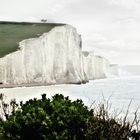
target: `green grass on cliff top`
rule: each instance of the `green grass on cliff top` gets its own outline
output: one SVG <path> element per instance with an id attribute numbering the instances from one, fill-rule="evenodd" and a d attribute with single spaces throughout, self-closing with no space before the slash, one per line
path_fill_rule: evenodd
<path id="1" fill-rule="evenodd" d="M 8 54 L 17 50 L 18 48 L 18 43 L 23 40 L 26 39 L 30 38 L 37 37 L 45 32 L 47 32 L 49 31 L 56 26 L 65 25 L 63 24 L 46 23 L 35 23 L 19 22 L 0 22 L 0 58 Z"/>

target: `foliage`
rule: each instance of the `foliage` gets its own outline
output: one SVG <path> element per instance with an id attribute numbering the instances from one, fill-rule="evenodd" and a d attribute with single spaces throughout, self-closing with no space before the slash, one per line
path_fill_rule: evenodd
<path id="1" fill-rule="evenodd" d="M 93 116 L 89 118 L 88 123 L 87 135 L 88 139 L 103 140 L 128 140 L 131 136 L 130 134 L 132 127 L 130 123 L 125 121 L 123 124 L 123 121 L 114 117 L 109 117 L 109 114 L 107 109 L 104 104 L 100 104 L 102 105 L 98 105 L 98 110 L 96 110 L 96 116 L 93 117 Z"/>
<path id="2" fill-rule="evenodd" d="M 34 99 L 27 101 L 24 105 L 21 101 L 19 107 L 14 99 L 9 104 L 5 105 L 3 95 L 0 96 L 1 106 L 1 110 L 5 110 L 3 115 L 0 120 L 0 139 L 3 140 L 61 140 L 129 140 L 131 137 L 135 140 L 140 140 L 140 132 L 132 129 L 134 123 L 130 123 L 126 122 L 126 115 L 122 121 L 121 121 L 114 117 L 110 117 L 107 109 L 104 104 L 98 106 L 93 109 L 89 109 L 83 104 L 82 100 L 71 101 L 69 98 L 62 95 L 57 94 L 50 99 L 46 98 L 46 94 L 43 94 L 41 99 Z M 11 112 L 12 113 L 8 113 L 10 108 Z"/>
<path id="3" fill-rule="evenodd" d="M 67 96 L 66 98 L 62 95 L 58 95 L 53 96 L 52 100 L 46 98 L 46 97 L 45 93 L 40 100 L 35 99 L 31 100 L 28 101 L 24 104 L 21 103 L 21 107 L 17 111 L 12 113 L 12 115 L 8 117 L 3 126 L 5 139 L 16 140 L 20 139 L 23 140 L 28 140 L 34 139 L 32 140 L 61 139 L 84 139 L 85 136 L 86 124 L 88 117 L 92 115 L 92 112 L 88 110 L 81 100 L 77 100 L 72 102 Z"/>

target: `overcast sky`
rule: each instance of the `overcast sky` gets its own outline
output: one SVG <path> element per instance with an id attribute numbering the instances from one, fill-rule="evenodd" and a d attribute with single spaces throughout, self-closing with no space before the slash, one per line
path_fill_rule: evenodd
<path id="1" fill-rule="evenodd" d="M 93 51 L 97 54 L 103 55 L 109 59 L 112 63 L 116 63 L 124 65 L 127 64 L 134 64 L 132 65 L 140 64 L 140 0 L 0 0 L 0 20 L 36 21 L 41 21 L 39 20 L 43 18 L 47 18 L 49 22 L 58 22 L 67 23 L 72 25 L 76 27 L 78 31 L 82 36 L 83 42 L 83 49 L 86 50 Z"/>

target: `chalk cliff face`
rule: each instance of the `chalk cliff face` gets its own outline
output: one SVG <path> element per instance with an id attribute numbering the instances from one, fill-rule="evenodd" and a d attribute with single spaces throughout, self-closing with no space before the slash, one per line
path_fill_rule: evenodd
<path id="1" fill-rule="evenodd" d="M 84 70 L 88 79 L 91 80 L 95 79 L 95 57 L 93 53 L 85 52 L 83 52 L 83 62 Z"/>
<path id="2" fill-rule="evenodd" d="M 23 40 L 23 41 L 19 43 L 19 50 L 4 57 L 0 59 L 0 82 L 4 84 L 20 84 L 41 83 L 45 84 L 66 83 L 79 83 L 86 82 L 87 80 L 84 70 L 83 66 L 81 44 L 81 38 L 78 34 L 76 30 L 76 29 L 69 25 L 64 25 L 66 26 L 57 27 L 53 28 L 50 32 L 44 34 L 38 38 L 34 38 Z"/>
<path id="3" fill-rule="evenodd" d="M 104 78 L 108 75 L 107 74 L 109 68 L 109 64 L 108 60 L 107 60 L 104 58 L 100 56 L 95 56 L 94 53 L 90 52 L 83 52 L 83 60 L 84 70 L 86 74 L 88 79 L 90 80 Z"/>
<path id="4" fill-rule="evenodd" d="M 9 54 L 2 58 L 0 58 L 0 83 L 5 84 L 13 85 L 32 84 L 42 84 L 46 85 L 51 84 L 59 84 L 64 83 L 62 84 L 72 83 L 76 84 L 77 83 L 84 83 L 94 79 L 105 78 L 109 67 L 109 63 L 106 59 L 99 56 L 95 56 L 92 52 L 82 52 L 81 39 L 80 35 L 77 32 L 75 28 L 69 25 L 63 25 L 65 26 L 56 27 L 47 33 L 44 34 L 37 38 L 33 38 L 24 40 L 19 43 L 19 50 L 10 54 Z"/>

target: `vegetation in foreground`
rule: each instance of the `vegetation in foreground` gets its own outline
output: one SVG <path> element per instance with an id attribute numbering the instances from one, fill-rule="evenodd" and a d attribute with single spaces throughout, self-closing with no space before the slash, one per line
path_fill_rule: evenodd
<path id="1" fill-rule="evenodd" d="M 19 45 L 18 43 L 23 40 L 25 39 L 37 37 L 41 35 L 45 32 L 47 32 L 49 31 L 56 26 L 65 25 L 63 24 L 46 23 L 30 23 L 22 22 L 24 23 L 12 22 L 0 22 L 0 58 L 8 54 L 17 50 Z"/>
<path id="2" fill-rule="evenodd" d="M 46 98 L 46 94 L 43 94 L 41 99 L 33 99 L 28 101 L 24 104 L 21 102 L 19 106 L 14 99 L 8 104 L 5 103 L 3 93 L 0 96 L 0 139 L 3 140 L 127 140 L 131 139 L 138 140 L 140 139 L 140 135 L 139 130 L 134 130 L 132 129 L 134 122 L 138 122 L 135 116 L 133 123 L 126 122 L 126 115 L 122 121 L 121 121 L 116 118 L 110 117 L 108 115 L 108 111 L 103 104 L 93 109 L 89 109 L 88 107 L 83 104 L 82 100 L 71 101 L 68 97 L 63 97 L 65 96 L 57 94 L 51 98 L 53 99 Z"/>

